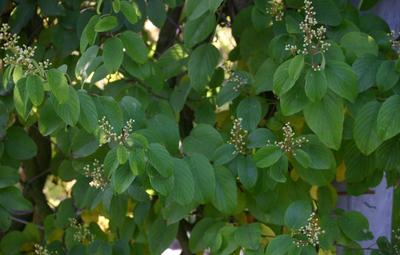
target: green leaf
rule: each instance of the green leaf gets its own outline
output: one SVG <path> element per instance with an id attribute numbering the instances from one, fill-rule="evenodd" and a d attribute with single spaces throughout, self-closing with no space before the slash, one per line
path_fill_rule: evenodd
<path id="1" fill-rule="evenodd" d="M 265 91 L 272 91 L 273 85 L 273 79 L 274 73 L 276 70 L 278 66 L 277 65 L 272 58 L 268 58 L 268 59 L 264 61 L 257 71 L 255 75 L 255 80 L 253 85 L 256 89 L 256 93 L 258 94 Z"/>
<path id="2" fill-rule="evenodd" d="M 71 149 L 73 158 L 83 158 L 88 156 L 92 154 L 97 150 L 99 145 L 96 137 L 94 136 L 89 134 L 83 130 L 79 130 L 73 135 L 71 143 L 72 141 Z"/>
<path id="3" fill-rule="evenodd" d="M 190 166 L 190 169 L 192 173 L 194 180 L 196 192 L 200 197 L 202 201 L 209 201 L 213 198 L 215 190 L 216 184 L 214 169 L 206 157 L 201 154 L 195 153 L 190 156 L 188 161 Z"/>
<path id="4" fill-rule="evenodd" d="M 97 66 L 96 65 L 97 53 L 98 53 L 99 47 L 96 45 L 88 48 L 82 55 L 79 59 L 75 67 L 75 73 L 76 77 L 77 77 L 81 76 L 85 81 L 89 76 L 94 70 L 93 65 Z"/>
<path id="5" fill-rule="evenodd" d="M 46 100 L 39 110 L 39 121 L 38 119 L 39 130 L 42 135 L 47 136 L 51 134 L 57 130 L 64 125 L 63 121 L 60 119 L 55 111 L 53 106 L 50 100 Z"/>
<path id="6" fill-rule="evenodd" d="M 34 141 L 28 135 L 22 127 L 13 126 L 7 130 L 7 134 L 5 138 L 5 150 L 8 155 L 12 158 L 20 160 L 27 160 L 33 158 L 37 153 L 37 147 Z"/>
<path id="7" fill-rule="evenodd" d="M 268 141 L 274 141 L 275 139 L 275 137 L 273 133 L 269 130 L 265 128 L 257 128 L 250 133 L 247 138 L 247 147 L 250 148 L 260 148 L 265 146 L 266 144 L 267 146 Z"/>
<path id="8" fill-rule="evenodd" d="M 56 69 L 51 69 L 47 72 L 48 78 L 48 82 L 52 93 L 55 97 L 59 103 L 63 103 L 67 101 L 69 98 L 69 88 L 67 80 L 64 74 L 60 71 Z"/>
<path id="9" fill-rule="evenodd" d="M 191 85 L 195 90 L 200 91 L 204 90 L 207 84 L 210 80 L 218 63 L 220 58 L 220 54 L 218 50 L 213 45 L 209 44 L 203 44 L 196 48 L 192 53 L 189 60 L 188 65 L 188 73 L 190 80 Z"/>
<path id="10" fill-rule="evenodd" d="M 124 145 L 119 144 L 116 148 L 117 148 L 117 159 L 120 165 L 125 164 L 127 161 L 129 156 L 129 152 L 127 150 Z"/>
<path id="11" fill-rule="evenodd" d="M 4 188 L 10 186 L 12 186 L 18 182 L 19 180 L 18 170 L 12 168 L 7 166 L 1 166 L 0 164 L 0 188 Z"/>
<path id="12" fill-rule="evenodd" d="M 80 105 L 80 109 L 79 122 L 82 126 L 88 133 L 92 133 L 98 126 L 98 114 L 93 99 L 88 95 L 86 91 L 82 90 L 78 90 L 78 94 Z"/>
<path id="13" fill-rule="evenodd" d="M 346 236 L 352 240 L 356 241 L 369 240 L 373 238 L 372 234 L 369 230 L 369 224 L 367 218 L 359 212 L 353 211 L 349 211 L 338 217 L 338 224 L 340 228 Z"/>
<path id="14" fill-rule="evenodd" d="M 319 0 L 312 3 L 315 9 L 316 14 L 316 18 L 319 23 L 328 25 L 333 26 L 339 26 L 342 21 L 342 16 L 338 7 L 336 4 L 336 1 L 330 0 Z"/>
<path id="15" fill-rule="evenodd" d="M 121 1 L 121 11 L 127 20 L 132 24 L 134 24 L 140 19 L 141 15 L 140 11 L 136 3 L 136 2 Z"/>
<path id="16" fill-rule="evenodd" d="M 273 76 L 273 90 L 276 95 L 281 96 L 287 92 L 295 85 L 296 81 L 296 80 L 291 79 L 289 76 L 289 69 L 292 59 L 289 59 L 279 66 L 276 70 Z"/>
<path id="17" fill-rule="evenodd" d="M 19 211 L 28 211 L 32 209 L 32 206 L 30 202 L 23 197 L 21 191 L 16 187 L 9 187 L 1 189 L 0 190 L 0 205 L 10 212 Z"/>
<path id="18" fill-rule="evenodd" d="M 70 87 L 67 93 L 68 93 L 68 100 L 63 102 L 62 103 L 55 98 L 54 97 L 50 97 L 50 99 L 55 111 L 60 118 L 67 124 L 71 126 L 75 126 L 79 119 L 80 113 L 80 103 L 79 99 L 78 94 L 72 87 Z"/>
<path id="19" fill-rule="evenodd" d="M 212 160 L 215 166 L 222 165 L 223 165 L 230 162 L 231 161 L 237 156 L 237 152 L 235 151 L 235 147 L 231 144 L 222 144 L 222 145 L 218 147 L 215 151 L 213 155 Z"/>
<path id="20" fill-rule="evenodd" d="M 260 223 L 252 223 L 250 224 L 245 224 L 237 228 L 234 234 L 234 241 L 242 247 L 246 249 L 255 250 L 256 250 L 260 247 L 261 239 L 261 228 Z"/>
<path id="21" fill-rule="evenodd" d="M 381 63 L 381 62 L 376 56 L 369 54 L 368 54 L 355 59 L 357 60 L 353 63 L 352 68 L 357 75 L 358 77 L 359 88 L 359 92 L 362 92 L 368 89 L 376 84 L 376 75 Z"/>
<path id="22" fill-rule="evenodd" d="M 309 69 L 305 77 L 305 92 L 308 98 L 312 101 L 318 101 L 322 99 L 326 93 L 327 91 L 328 84 L 326 76 L 324 71 L 314 71 L 310 69 Z"/>
<path id="23" fill-rule="evenodd" d="M 379 137 L 384 141 L 389 139 L 395 136 L 400 133 L 400 111 L 399 113 L 400 105 L 400 95 L 393 95 L 387 99 L 382 105 L 379 110 L 377 118 L 377 129 Z"/>
<path id="24" fill-rule="evenodd" d="M 355 142 L 357 146 L 363 154 L 368 155 L 372 153 L 383 141 L 379 138 L 378 134 L 377 125 L 377 118 L 381 104 L 375 101 L 372 101 L 367 103 L 358 111 L 354 122 L 353 135 Z"/>
<path id="25" fill-rule="evenodd" d="M 103 46 L 103 56 L 104 64 L 109 73 L 114 73 L 118 70 L 122 63 L 123 59 L 123 47 L 124 47 L 120 39 L 116 37 L 111 37 L 113 38 L 108 38 L 105 42 Z"/>
<path id="26" fill-rule="evenodd" d="M 311 214 L 312 210 L 310 202 L 301 200 L 294 202 L 290 204 L 285 213 L 284 219 L 285 225 L 293 229 L 298 229 L 303 226 L 306 226 L 307 224 L 308 219 Z"/>
<path id="27" fill-rule="evenodd" d="M 167 18 L 165 5 L 163 1 L 161 0 L 148 0 L 147 3 L 147 10 L 146 8 L 148 18 L 149 18 L 152 23 L 159 28 L 162 28 Z"/>
<path id="28" fill-rule="evenodd" d="M 212 13 L 214 13 L 222 2 L 224 0 L 216 0 L 204 1 L 188 0 L 186 3 L 186 13 L 190 20 L 196 19 L 201 16 L 205 13 L 209 11 Z"/>
<path id="29" fill-rule="evenodd" d="M 287 181 L 288 167 L 289 165 L 288 158 L 284 155 L 274 164 L 271 166 L 268 172 L 269 176 L 275 181 L 280 183 L 284 183 Z"/>
<path id="30" fill-rule="evenodd" d="M 149 227 L 148 232 L 148 240 L 150 251 L 152 255 L 159 255 L 168 248 L 175 238 L 177 234 L 178 228 L 179 223 L 167 225 L 165 221 L 161 218 L 157 218 Z"/>
<path id="31" fill-rule="evenodd" d="M 315 135 L 310 135 L 306 136 L 308 142 L 302 145 L 302 150 L 307 153 L 310 158 L 310 162 L 309 167 L 313 169 L 328 169 L 335 168 L 336 162 L 335 158 L 331 150 L 327 148 L 324 144 L 321 143 Z"/>
<path id="32" fill-rule="evenodd" d="M 111 180 L 111 183 L 115 192 L 119 194 L 120 194 L 127 190 L 136 177 L 132 172 L 130 169 L 129 164 L 125 164 L 121 166 L 113 173 Z"/>
<path id="33" fill-rule="evenodd" d="M 288 92 L 284 94 L 280 97 L 280 105 L 282 113 L 285 116 L 289 116 L 299 112 L 302 111 L 309 101 L 305 93 L 304 83 L 303 79 L 299 79 L 296 83 L 292 89 Z"/>
<path id="34" fill-rule="evenodd" d="M 295 152 L 294 157 L 296 160 L 302 167 L 307 168 L 310 166 L 311 162 L 311 158 L 308 153 L 301 149 L 297 149 Z"/>
<path id="35" fill-rule="evenodd" d="M 185 44 L 190 48 L 201 42 L 207 38 L 214 30 L 216 25 L 216 21 L 215 16 L 214 14 L 207 14 L 209 15 L 204 15 L 194 20 L 190 20 L 185 24 L 183 37 L 184 41 Z"/>
<path id="36" fill-rule="evenodd" d="M 378 70 L 376 77 L 376 83 L 379 89 L 383 91 L 386 91 L 392 88 L 396 85 L 399 80 L 400 76 L 396 69 L 395 65 L 395 61 L 394 61 L 386 60 L 388 61 L 383 61 Z"/>
<path id="37" fill-rule="evenodd" d="M 354 102 L 355 98 L 357 97 L 358 91 L 358 85 L 357 76 L 351 68 L 350 66 L 343 62 L 335 61 L 329 61 L 325 71 L 327 84 L 330 90 L 331 90 L 338 95 L 350 101 L 350 102 Z"/>
<path id="38" fill-rule="evenodd" d="M 43 82 L 39 76 L 33 74 L 28 76 L 26 82 L 27 91 L 30 99 L 33 105 L 38 106 L 43 102 L 44 98 L 44 91 Z"/>
<path id="39" fill-rule="evenodd" d="M 173 160 L 169 153 L 165 148 L 165 147 L 159 144 L 153 143 L 149 145 L 148 154 L 148 158 L 150 165 L 151 165 L 157 170 L 160 175 L 164 177 L 168 177 L 172 175 L 174 170 L 174 165 Z"/>
<path id="40" fill-rule="evenodd" d="M 117 17 L 109 15 L 108 16 L 104 16 L 99 19 L 96 24 L 94 28 L 95 32 L 106 32 L 111 30 L 117 27 L 118 25 Z"/>
<path id="41" fill-rule="evenodd" d="M 180 159 L 174 159 L 174 172 L 175 186 L 172 195 L 173 200 L 177 202 L 177 203 L 181 205 L 185 205 L 189 204 L 193 201 L 195 188 L 195 184 L 193 176 L 188 164 L 184 161 Z"/>
<path id="42" fill-rule="evenodd" d="M 251 157 L 249 156 L 245 156 L 239 155 L 236 160 L 235 165 L 238 175 L 240 181 L 246 189 L 250 189 L 251 188 L 256 184 L 258 176 L 258 172 L 255 163 Z"/>
<path id="43" fill-rule="evenodd" d="M 260 101 L 255 97 L 245 97 L 239 104 L 236 110 L 237 116 L 237 117 L 242 119 L 241 122 L 242 128 L 251 131 L 255 129 L 262 118 L 262 107 Z"/>
<path id="44" fill-rule="evenodd" d="M 294 80 L 292 81 L 297 81 L 301 74 L 304 66 L 304 56 L 302 55 L 298 55 L 296 56 L 290 60 L 290 65 L 289 63 L 288 71 L 289 79 Z"/>
<path id="45" fill-rule="evenodd" d="M 205 217 L 196 223 L 191 233 L 189 241 L 189 247 L 192 252 L 196 253 L 204 251 L 206 248 L 211 247 L 216 240 L 220 229 L 225 225 L 224 222 L 220 221 L 214 218 L 209 218 Z"/>
<path id="46" fill-rule="evenodd" d="M 120 36 L 121 39 L 127 55 L 134 61 L 140 64 L 144 64 L 147 60 L 149 52 L 149 51 L 146 45 L 143 40 L 138 34 L 131 31 L 124 31 Z"/>
<path id="47" fill-rule="evenodd" d="M 284 255 L 288 253 L 288 251 L 294 247 L 294 242 L 291 236 L 287 235 L 279 235 L 271 240 L 268 245 L 266 251 L 265 255 Z"/>
<path id="48" fill-rule="evenodd" d="M 3 230 L 1 231 L 6 232 L 10 227 L 12 222 L 11 219 L 10 214 L 2 207 L 0 207 L 0 230 Z"/>
<path id="49" fill-rule="evenodd" d="M 107 152 L 107 153 L 104 159 L 104 171 L 106 176 L 110 177 L 118 167 L 119 166 L 119 162 L 117 158 L 117 150 L 114 146 L 114 148 Z"/>
<path id="50" fill-rule="evenodd" d="M 310 128 L 319 138 L 324 144 L 330 148 L 335 149 L 339 149 L 342 140 L 342 136 L 344 119 L 344 111 L 341 99 L 335 96 L 336 95 L 327 94 L 322 100 L 317 102 L 308 104 L 304 109 L 304 116 L 307 124 Z"/>
<path id="51" fill-rule="evenodd" d="M 205 156 L 209 159 L 211 159 L 215 151 L 223 142 L 223 140 L 219 132 L 209 125 L 203 124 L 199 124 L 191 131 L 190 135 L 185 138 L 183 142 L 183 149 L 184 153 L 188 155 L 192 155 L 195 153 L 203 154 Z"/>
<path id="52" fill-rule="evenodd" d="M 14 89 L 14 92 L 13 97 L 15 109 L 20 116 L 25 120 L 27 119 L 31 109 L 31 105 L 29 101 L 29 94 L 27 90 L 26 78 L 23 78 L 18 81 Z"/>
<path id="53" fill-rule="evenodd" d="M 367 34 L 360 32 L 350 32 L 348 33 L 347 33 L 341 38 L 340 43 L 349 59 L 352 61 L 357 57 L 359 57 L 366 54 L 371 54 L 377 56 L 378 54 L 378 47 L 375 41 L 372 37 Z"/>
<path id="54" fill-rule="evenodd" d="M 283 154 L 282 150 L 278 147 L 273 145 L 267 145 L 267 146 L 260 149 L 255 153 L 254 158 L 257 167 L 264 168 L 270 167 L 274 164 L 281 158 Z"/>
<path id="55" fill-rule="evenodd" d="M 225 167 L 220 166 L 215 169 L 216 184 L 215 193 L 213 198 L 212 203 L 218 210 L 225 214 L 233 214 L 237 208 L 238 201 L 237 200 L 237 188 L 235 179 L 231 172 Z"/>
<path id="56" fill-rule="evenodd" d="M 100 96 L 95 98 L 96 100 L 95 102 L 98 113 L 99 118 L 102 119 L 104 116 L 106 119 L 114 129 L 114 131 L 118 133 L 122 131 L 123 125 L 123 114 L 121 109 L 119 105 L 115 100 L 113 97 L 107 96 Z"/>

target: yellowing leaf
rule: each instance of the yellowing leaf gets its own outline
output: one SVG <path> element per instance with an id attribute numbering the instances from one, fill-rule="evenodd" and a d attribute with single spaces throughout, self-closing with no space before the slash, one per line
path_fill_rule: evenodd
<path id="1" fill-rule="evenodd" d="M 310 190 L 310 195 L 312 199 L 317 200 L 318 200 L 318 186 L 315 186 L 315 185 L 311 187 Z"/>

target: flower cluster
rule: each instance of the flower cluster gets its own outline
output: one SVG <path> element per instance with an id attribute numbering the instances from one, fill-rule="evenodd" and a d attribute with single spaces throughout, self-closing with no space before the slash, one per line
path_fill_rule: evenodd
<path id="1" fill-rule="evenodd" d="M 272 0 L 268 1 L 269 5 L 270 5 L 269 8 L 267 8 L 266 12 L 271 15 L 274 19 L 276 21 L 281 21 L 283 20 L 285 7 L 284 2 L 283 0 Z"/>
<path id="2" fill-rule="evenodd" d="M 69 220 L 72 228 L 73 228 L 74 231 L 73 238 L 75 241 L 80 243 L 85 244 L 91 243 L 94 239 L 94 237 L 93 235 L 87 227 L 79 223 L 78 222 L 75 218 L 70 218 Z"/>
<path id="3" fill-rule="evenodd" d="M 48 69 L 50 65 L 49 59 L 42 62 L 35 62 L 34 58 L 36 47 L 33 47 L 25 45 L 19 46 L 18 43 L 20 37 L 17 35 L 9 32 L 10 28 L 8 24 L 3 24 L 0 28 L 0 41 L 2 44 L 1 49 L 10 53 L 12 55 L 6 54 L 2 60 L 6 66 L 13 65 L 21 66 L 27 74 L 32 73 L 42 74 L 44 70 Z"/>
<path id="4" fill-rule="evenodd" d="M 400 54 L 400 41 L 397 39 L 400 35 L 400 33 L 396 32 L 392 30 L 390 33 L 388 33 L 389 40 L 391 44 L 392 49 L 398 54 Z"/>
<path id="5" fill-rule="evenodd" d="M 89 178 L 91 178 L 91 180 L 89 183 L 90 186 L 99 189 L 103 190 L 107 184 L 107 179 L 104 174 L 104 165 L 100 163 L 96 158 L 92 164 L 92 165 L 89 164 L 84 166 L 84 175 Z"/>
<path id="6" fill-rule="evenodd" d="M 125 124 L 120 134 L 117 134 L 114 129 L 114 128 L 109 122 L 105 116 L 103 116 L 99 121 L 99 126 L 104 135 L 105 139 L 105 143 L 113 142 L 117 142 L 122 145 L 123 145 L 128 138 L 131 133 L 132 133 L 133 129 L 133 125 L 135 121 L 133 119 L 129 119 Z"/>
<path id="7" fill-rule="evenodd" d="M 303 44 L 301 49 L 296 48 L 298 47 L 290 44 L 286 45 L 285 49 L 293 53 L 306 55 L 309 54 L 314 55 L 318 53 L 323 53 L 327 51 L 330 46 L 330 43 L 326 41 L 326 27 L 319 25 L 315 17 L 316 13 L 312 4 L 312 0 L 304 0 L 304 4 L 305 16 L 304 21 L 300 22 L 299 26 L 303 34 Z M 313 64 L 312 67 L 314 71 L 322 70 L 319 64 Z"/>
<path id="8" fill-rule="evenodd" d="M 34 254 L 39 255 L 48 255 L 57 254 L 57 252 L 53 253 L 50 252 L 44 247 L 39 244 L 34 244 Z"/>
<path id="9" fill-rule="evenodd" d="M 237 118 L 233 120 L 233 126 L 230 132 L 230 138 L 229 143 L 233 145 L 235 149 L 234 153 L 246 154 L 246 139 L 248 132 L 248 131 L 242 128 L 241 124 L 242 118 Z"/>
<path id="10" fill-rule="evenodd" d="M 240 75 L 240 74 L 233 70 L 231 72 L 230 70 L 230 75 L 228 81 L 226 81 L 234 84 L 233 89 L 235 92 L 239 92 L 242 87 L 246 84 L 247 84 L 247 80 Z"/>
<path id="11" fill-rule="evenodd" d="M 294 244 L 298 247 L 300 247 L 310 245 L 315 247 L 319 245 L 319 241 L 320 235 L 324 234 L 326 232 L 325 231 L 321 229 L 317 215 L 313 212 L 312 212 L 308 219 L 307 225 L 303 226 L 299 229 L 294 231 L 293 235 L 294 239 Z"/>
<path id="12" fill-rule="evenodd" d="M 290 123 L 287 123 L 282 127 L 284 139 L 283 141 L 275 141 L 274 145 L 278 146 L 280 148 L 286 153 L 291 154 L 296 156 L 295 151 L 297 148 L 301 148 L 303 144 L 309 142 L 307 141 L 309 140 L 304 137 L 300 137 L 294 138 L 295 134 L 291 126 L 290 127 Z M 272 142 L 268 141 L 266 142 L 269 144 Z"/>

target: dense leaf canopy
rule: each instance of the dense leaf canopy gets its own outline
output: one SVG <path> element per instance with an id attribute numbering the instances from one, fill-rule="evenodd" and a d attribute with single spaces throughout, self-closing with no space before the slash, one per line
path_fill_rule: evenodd
<path id="1" fill-rule="evenodd" d="M 0 1 L 0 58 L 0 254 L 160 254 L 177 239 L 183 254 L 200 254 L 207 250 L 214 254 L 282 255 L 287 254 L 332 254 L 339 245 L 348 254 L 364 254 L 358 241 L 373 239 L 368 221 L 360 212 L 337 209 L 337 182 L 344 182 L 347 194 L 360 195 L 379 184 L 385 174 L 390 185 L 395 185 L 400 175 L 400 64 L 398 57 L 400 46 L 384 21 L 372 14 L 360 15 L 360 11 L 370 8 L 376 1 L 362 1 L 358 9 L 345 0 L 100 0 L 94 1 L 72 0 Z M 381 237 L 373 254 L 398 254 L 400 247 Z M 65 195 L 57 199 L 51 198 L 50 186 L 62 189 Z"/>

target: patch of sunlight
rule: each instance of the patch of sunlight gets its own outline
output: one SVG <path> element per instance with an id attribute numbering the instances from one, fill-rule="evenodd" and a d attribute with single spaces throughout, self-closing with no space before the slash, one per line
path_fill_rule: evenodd
<path id="1" fill-rule="evenodd" d="M 233 50 L 236 46 L 236 42 L 232 35 L 232 29 L 229 27 L 222 27 L 218 25 L 216 28 L 215 34 L 213 40 L 213 45 L 220 50 L 221 53 L 224 60 L 228 59 L 228 56 L 229 52 Z"/>
<path id="2" fill-rule="evenodd" d="M 43 192 L 45 195 L 48 203 L 50 207 L 54 209 L 55 208 L 60 204 L 60 202 L 67 198 L 71 198 L 71 192 L 72 188 L 76 181 L 77 180 L 73 180 L 68 182 L 63 181 L 59 178 L 57 178 L 53 175 L 49 175 L 46 180 L 43 190 Z"/>

